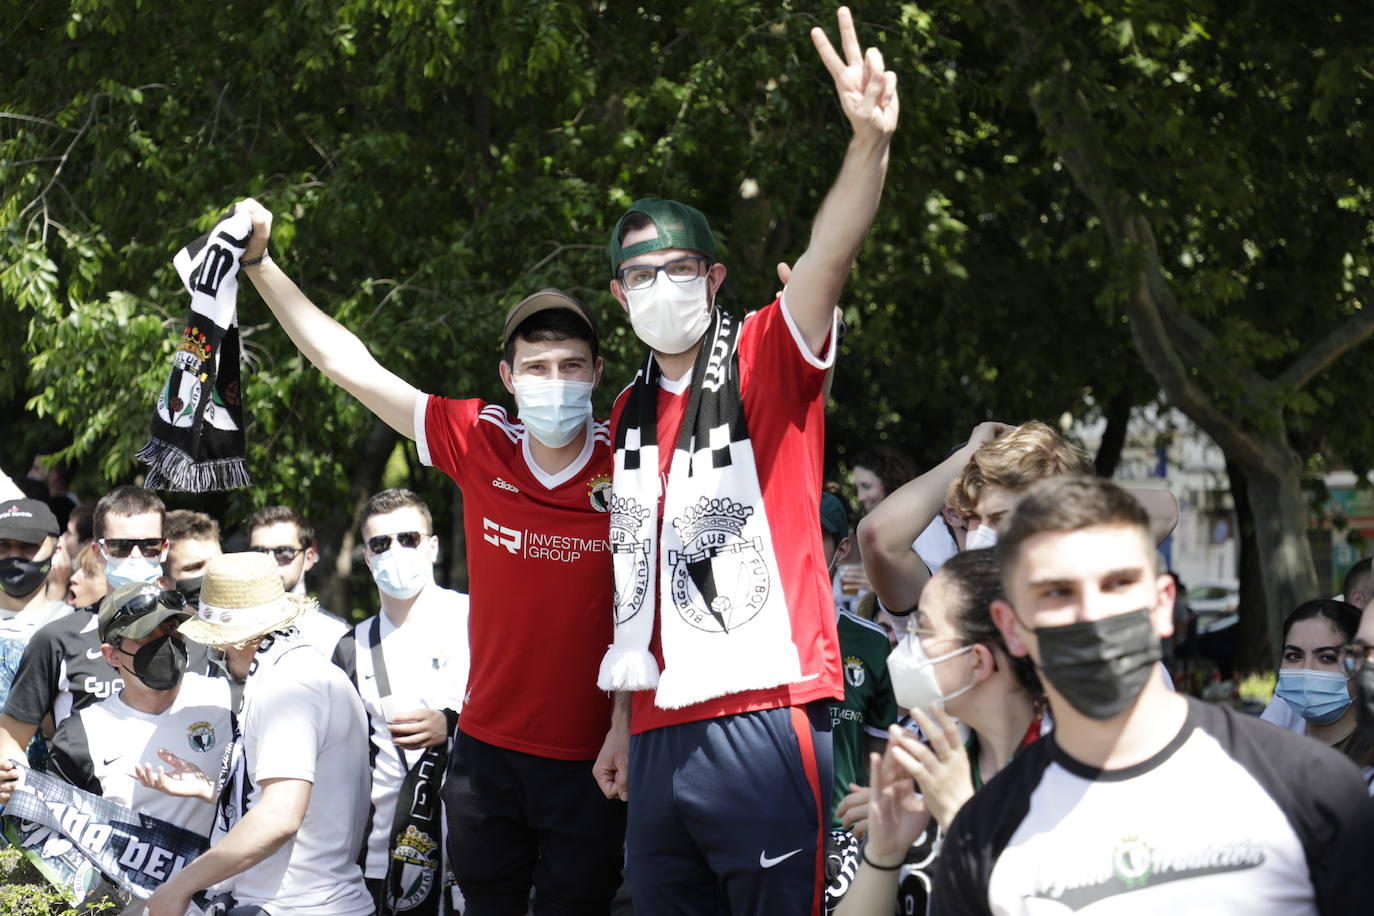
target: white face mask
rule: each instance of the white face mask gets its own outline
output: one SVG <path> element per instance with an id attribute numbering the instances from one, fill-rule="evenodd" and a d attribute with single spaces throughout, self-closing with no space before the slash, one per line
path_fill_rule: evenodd
<path id="1" fill-rule="evenodd" d="M 902 709 L 920 708 L 923 712 L 933 703 L 945 701 L 960 696 L 972 688 L 972 682 L 951 694 L 943 695 L 940 690 L 934 669 L 935 664 L 968 652 L 974 647 L 970 644 L 931 659 L 926 653 L 920 639 L 913 633 L 907 633 L 888 656 L 888 668 L 895 699 Z"/>
<path id="2" fill-rule="evenodd" d="M 380 590 L 393 598 L 406 599 L 414 596 L 433 579 L 433 565 L 427 553 L 423 553 L 421 547 L 407 548 L 398 544 L 381 554 L 373 557 L 370 567 L 372 577 Z"/>
<path id="3" fill-rule="evenodd" d="M 711 312 L 706 275 L 679 284 L 661 276 L 650 288 L 625 291 L 632 326 L 639 339 L 656 351 L 665 355 L 675 355 L 687 351 L 701 339 L 710 325 Z"/>
<path id="4" fill-rule="evenodd" d="M 559 448 L 569 443 L 585 425 L 592 412 L 592 383 L 572 380 L 531 378 L 513 382 L 520 418 L 533 437 L 549 448 Z"/>
<path id="5" fill-rule="evenodd" d="M 966 550 L 975 550 L 991 548 L 997 544 L 997 530 L 986 524 L 982 524 L 970 532 L 966 539 Z"/>
<path id="6" fill-rule="evenodd" d="M 123 558 L 108 557 L 105 568 L 105 576 L 112 590 L 129 583 L 151 583 L 159 579 L 164 574 L 161 562 L 155 558 L 130 556 Z"/>

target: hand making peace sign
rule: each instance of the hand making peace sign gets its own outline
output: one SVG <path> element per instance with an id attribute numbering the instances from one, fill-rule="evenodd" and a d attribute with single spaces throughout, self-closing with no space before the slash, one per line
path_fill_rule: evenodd
<path id="1" fill-rule="evenodd" d="M 823 29 L 819 27 L 811 29 L 811 36 L 821 58 L 834 80 L 840 103 L 858 138 L 889 139 L 897 125 L 899 105 L 896 87 L 896 74 L 885 69 L 881 53 L 875 47 L 862 52 L 849 8 L 840 6 L 837 17 L 844 60 L 837 54 Z"/>

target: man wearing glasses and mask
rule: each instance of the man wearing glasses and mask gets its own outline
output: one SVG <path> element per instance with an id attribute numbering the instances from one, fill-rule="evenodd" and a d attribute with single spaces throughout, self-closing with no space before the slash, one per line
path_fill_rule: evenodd
<path id="1" fill-rule="evenodd" d="M 208 838 L 215 809 L 194 798 L 172 796 L 147 787 L 135 777 L 140 770 L 150 777 L 160 768 L 171 771 L 170 779 L 201 779 L 200 773 L 217 775 L 224 746 L 231 738 L 229 682 L 187 671 L 187 643 L 176 629 L 193 614 L 180 592 L 163 590 L 155 584 L 133 583 L 121 587 L 102 601 L 98 618 L 101 658 L 121 676 L 122 687 L 115 694 L 64 719 L 53 739 L 49 770 L 76 787 Z M 0 780 L 11 773 L 8 760 L 0 761 Z"/>
<path id="2" fill-rule="evenodd" d="M 249 551 L 271 554 L 277 564 L 286 593 L 303 596 L 307 594 L 305 575 L 318 560 L 314 528 L 298 510 L 287 506 L 268 506 L 254 512 L 249 520 Z M 296 624 L 302 638 L 327 658 L 331 657 L 339 641 L 349 630 L 349 624 L 334 614 L 321 607 L 304 614 Z"/>

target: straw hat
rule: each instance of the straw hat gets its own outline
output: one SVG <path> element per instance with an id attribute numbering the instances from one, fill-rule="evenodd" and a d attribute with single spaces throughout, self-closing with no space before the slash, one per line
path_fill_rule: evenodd
<path id="1" fill-rule="evenodd" d="M 286 627 L 317 606 L 314 599 L 303 596 L 286 594 L 275 562 L 269 554 L 247 552 L 220 555 L 211 559 L 206 566 L 197 615 L 181 625 L 180 632 L 187 638 L 212 647 L 234 646 Z"/>

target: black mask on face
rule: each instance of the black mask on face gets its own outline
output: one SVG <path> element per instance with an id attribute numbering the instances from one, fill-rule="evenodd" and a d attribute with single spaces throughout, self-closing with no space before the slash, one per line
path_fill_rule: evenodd
<path id="1" fill-rule="evenodd" d="M 179 684 L 186 669 L 188 656 L 184 641 L 169 634 L 142 646 L 133 656 L 133 672 L 148 687 L 154 690 L 171 690 Z"/>
<path id="2" fill-rule="evenodd" d="M 18 557 L 8 557 L 0 561 L 0 587 L 6 595 L 15 598 L 24 598 L 34 593 L 44 582 L 51 567 L 51 557 L 42 561 L 25 560 Z"/>
<path id="3" fill-rule="evenodd" d="M 1094 621 L 1036 629 L 1040 655 L 1039 669 L 1047 681 L 1082 715 L 1099 720 L 1109 719 L 1121 713 L 1135 701 L 1149 679 L 1154 665 L 1162 656 L 1161 642 L 1154 632 L 1148 607 L 1144 609 Z"/>
<path id="4" fill-rule="evenodd" d="M 203 581 L 203 575 L 180 579 L 175 582 L 175 589 L 185 598 L 187 605 L 193 608 L 198 605 Z"/>
<path id="5" fill-rule="evenodd" d="M 1374 662 L 1366 660 L 1362 663 L 1353 676 L 1356 691 L 1355 704 L 1357 711 L 1357 726 L 1368 735 L 1374 736 Z"/>

